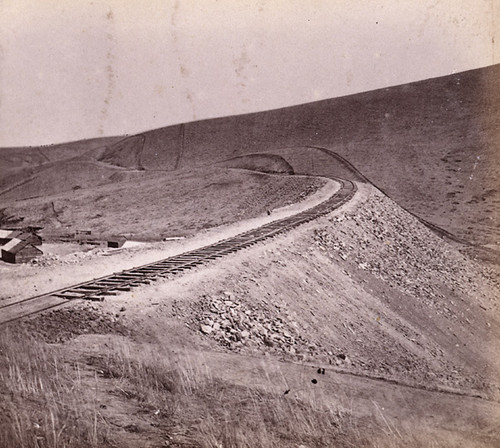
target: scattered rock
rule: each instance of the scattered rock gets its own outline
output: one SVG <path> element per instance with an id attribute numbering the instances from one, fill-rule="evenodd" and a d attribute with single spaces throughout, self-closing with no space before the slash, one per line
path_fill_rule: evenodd
<path id="1" fill-rule="evenodd" d="M 211 334 L 213 332 L 213 328 L 211 326 L 207 325 L 201 325 L 200 328 L 201 332 L 207 335 Z"/>
<path id="2" fill-rule="evenodd" d="M 61 343 L 72 339 L 77 336 L 84 334 L 112 334 L 129 335 L 133 334 L 132 330 L 123 325 L 113 314 L 100 311 L 93 306 L 87 303 L 83 303 L 74 307 L 57 309 L 40 315 L 33 319 L 27 320 L 19 324 L 23 326 L 38 338 L 50 343 Z"/>
<path id="3" fill-rule="evenodd" d="M 290 356 L 295 356 L 300 349 L 316 354 L 319 350 L 314 343 L 305 339 L 301 335 L 301 330 L 298 323 L 289 319 L 286 304 L 280 303 L 252 305 L 242 302 L 240 298 L 236 299 L 232 296 L 232 300 L 228 300 L 229 292 L 223 292 L 220 297 L 211 297 L 203 296 L 200 301 L 193 305 L 194 312 L 187 313 L 191 316 L 191 323 L 195 323 L 203 334 L 209 335 L 222 345 L 232 350 L 245 347 L 264 348 Z M 181 312 L 180 308 L 176 308 L 176 312 Z"/>

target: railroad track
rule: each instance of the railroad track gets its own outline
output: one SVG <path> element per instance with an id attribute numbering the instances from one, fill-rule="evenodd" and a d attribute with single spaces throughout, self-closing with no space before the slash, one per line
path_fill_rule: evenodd
<path id="1" fill-rule="evenodd" d="M 103 301 L 105 296 L 112 296 L 141 285 L 150 283 L 156 279 L 176 274 L 232 253 L 278 235 L 330 212 L 350 200 L 354 195 L 357 189 L 355 184 L 348 180 L 335 178 L 342 186 L 331 198 L 310 209 L 280 220 L 275 221 L 210 245 L 177 255 L 155 262 L 123 271 L 44 294 L 35 296 L 0 306 L 0 326 L 50 309 L 62 306 L 76 300 L 82 300 Z"/>

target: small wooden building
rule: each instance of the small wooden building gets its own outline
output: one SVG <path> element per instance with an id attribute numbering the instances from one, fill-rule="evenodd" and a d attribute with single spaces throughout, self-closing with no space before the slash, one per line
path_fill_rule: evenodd
<path id="1" fill-rule="evenodd" d="M 31 261 L 34 258 L 43 254 L 43 252 L 28 241 L 24 241 L 17 238 L 13 238 L 6 244 L 2 247 L 1 252 L 1 256 L 3 261 L 10 263 L 23 263 Z"/>
<path id="2" fill-rule="evenodd" d="M 120 235 L 121 236 L 114 236 L 107 240 L 107 247 L 110 248 L 119 248 L 123 246 L 127 240 L 128 239 L 124 236 Z"/>
<path id="3" fill-rule="evenodd" d="M 89 229 L 77 229 L 75 233 L 75 236 L 90 236 L 92 233 L 93 232 Z"/>

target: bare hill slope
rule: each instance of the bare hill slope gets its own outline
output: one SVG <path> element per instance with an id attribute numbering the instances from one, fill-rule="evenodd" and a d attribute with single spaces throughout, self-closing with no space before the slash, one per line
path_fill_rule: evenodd
<path id="1" fill-rule="evenodd" d="M 16 222 L 25 226 L 44 226 L 42 233 L 45 239 L 54 240 L 73 234 L 79 229 L 90 229 L 95 239 L 106 239 L 113 235 L 121 234 L 135 240 L 157 241 L 169 236 L 190 235 L 204 229 L 218 226 L 261 215 L 283 205 L 300 201 L 306 196 L 313 193 L 325 183 L 324 179 L 301 176 L 289 176 L 266 174 L 240 170 L 231 170 L 220 167 L 206 167 L 169 173 L 152 171 L 130 170 L 96 162 L 84 162 L 63 173 L 58 182 L 59 188 L 66 187 L 60 192 L 54 191 L 50 178 L 39 175 L 13 190 L 0 194 L 0 199 L 23 193 L 26 199 L 13 201 L 0 208 L 0 224 L 4 221 Z M 60 174 L 52 167 L 48 173 L 55 177 Z M 82 180 L 83 168 L 90 170 L 88 176 Z M 70 162 L 60 162 L 59 166 Z"/>
<path id="2" fill-rule="evenodd" d="M 135 136 L 92 140 L 44 148 L 4 149 L 0 151 L 2 173 L 20 166 L 38 167 L 47 161 L 63 160 L 84 153 L 108 164 L 133 169 L 170 171 L 219 162 L 236 157 L 261 152 L 283 155 L 283 151 L 295 158 L 294 171 L 300 173 L 319 174 L 323 168 L 313 155 L 296 157 L 293 152 L 311 145 L 333 150 L 352 164 L 371 181 L 407 209 L 463 238 L 483 244 L 498 244 L 500 237 L 499 217 L 500 191 L 497 184 L 500 172 L 500 65 L 485 68 L 415 83 L 271 111 L 188 123 L 145 132 Z"/>
<path id="3" fill-rule="evenodd" d="M 177 133 L 181 137 L 163 140 L 160 136 L 174 132 L 172 127 L 146 133 L 145 153 L 150 154 L 162 154 L 180 158 L 182 165 L 204 164 L 215 158 L 224 159 L 251 152 L 274 152 L 285 147 L 322 146 L 334 151 L 348 160 L 369 179 L 402 205 L 426 219 L 470 240 L 485 243 L 494 243 L 500 240 L 498 216 L 495 211 L 500 203 L 500 192 L 496 181 L 500 172 L 500 65 L 488 68 L 371 92 L 272 111 L 191 123 Z M 313 174 L 322 164 L 313 162 L 294 170 Z"/>

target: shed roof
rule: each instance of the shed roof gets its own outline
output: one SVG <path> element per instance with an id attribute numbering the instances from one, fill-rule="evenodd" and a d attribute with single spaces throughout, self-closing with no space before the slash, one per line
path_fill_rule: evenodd
<path id="1" fill-rule="evenodd" d="M 123 235 L 115 235 L 108 238 L 108 241 L 123 241 L 127 240 L 127 237 Z"/>
<path id="2" fill-rule="evenodd" d="M 12 230 L 8 230 L 0 229 L 0 238 L 5 239 L 5 238 L 9 238 L 12 236 L 10 236 L 13 232 Z"/>
<path id="3" fill-rule="evenodd" d="M 13 239 L 24 241 L 25 240 L 33 240 L 33 238 L 38 239 L 42 239 L 38 234 L 31 232 L 24 232 L 21 230 L 10 230 L 0 229 L 0 239 L 7 239 L 11 240 L 3 246 L 7 246 Z"/>
<path id="4" fill-rule="evenodd" d="M 31 244 L 27 241 L 24 241 L 17 238 L 13 238 L 6 244 L 2 247 L 2 250 L 15 254 L 17 253 L 25 247 Z"/>

